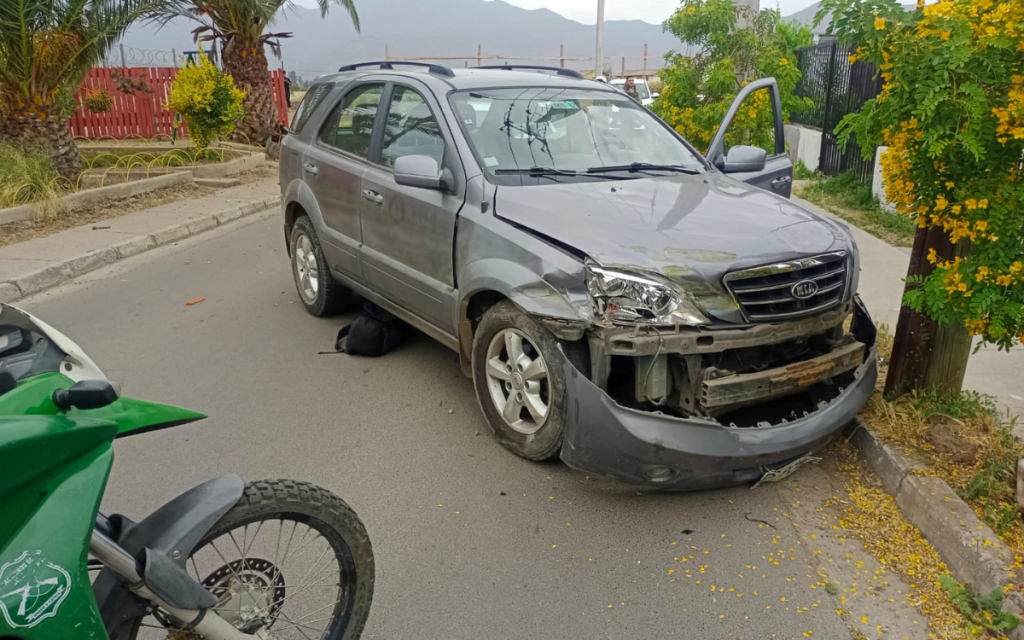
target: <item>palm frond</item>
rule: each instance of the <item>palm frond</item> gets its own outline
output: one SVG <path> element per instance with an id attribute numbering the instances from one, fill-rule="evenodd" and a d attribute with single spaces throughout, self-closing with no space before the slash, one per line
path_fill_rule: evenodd
<path id="1" fill-rule="evenodd" d="M 0 5 L 0 93 L 27 98 L 42 96 L 48 99 L 59 87 L 78 83 L 84 75 L 124 33 L 133 22 L 160 8 L 167 0 L 4 0 Z"/>

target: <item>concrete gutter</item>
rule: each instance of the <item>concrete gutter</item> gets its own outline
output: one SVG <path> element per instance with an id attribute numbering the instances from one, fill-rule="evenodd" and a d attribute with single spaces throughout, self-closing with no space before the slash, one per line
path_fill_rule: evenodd
<path id="1" fill-rule="evenodd" d="M 922 474 L 927 468 L 906 457 L 884 443 L 859 419 L 844 432 L 850 443 L 854 445 L 908 520 L 919 529 L 940 555 L 956 579 L 985 594 L 1008 585 L 1020 585 L 1020 576 L 1012 567 L 1014 560 L 1013 553 L 988 526 L 979 520 L 970 506 L 962 500 L 943 479 Z M 1015 589 L 1005 598 L 1002 609 L 1022 619 L 1022 625 L 1009 634 L 1010 640 L 1024 640 L 1024 596 Z"/>
<path id="2" fill-rule="evenodd" d="M 58 211 L 76 210 L 100 204 L 108 200 L 129 197 L 169 187 L 190 183 L 193 179 L 192 172 L 184 172 L 167 174 L 141 180 L 116 184 L 93 189 L 88 189 L 72 193 L 60 198 L 55 205 Z M 0 225 L 37 219 L 42 214 L 35 204 L 27 204 L 12 208 L 0 209 Z"/>
<path id="3" fill-rule="evenodd" d="M 0 302 L 11 302 L 61 284 L 78 276 L 163 245 L 171 244 L 217 227 L 280 205 L 280 196 L 273 196 L 195 218 L 185 222 L 168 226 L 148 234 L 138 236 L 77 256 L 72 257 L 20 275 L 0 283 Z M 186 174 L 186 182 L 191 180 L 191 175 Z M 182 174 L 173 174 L 164 177 L 169 178 Z"/>

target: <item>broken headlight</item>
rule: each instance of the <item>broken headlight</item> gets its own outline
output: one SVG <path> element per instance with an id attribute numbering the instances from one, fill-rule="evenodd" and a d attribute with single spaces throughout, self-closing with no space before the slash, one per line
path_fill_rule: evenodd
<path id="1" fill-rule="evenodd" d="M 669 281 L 652 274 L 644 274 L 606 268 L 589 262 L 586 267 L 587 287 L 594 304 L 596 315 L 606 318 L 615 324 L 643 324 L 696 326 L 710 322 L 689 294 Z"/>

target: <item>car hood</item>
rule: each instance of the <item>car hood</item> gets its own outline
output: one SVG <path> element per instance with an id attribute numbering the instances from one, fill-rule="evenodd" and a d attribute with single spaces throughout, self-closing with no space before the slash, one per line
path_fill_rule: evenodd
<path id="1" fill-rule="evenodd" d="M 609 180 L 498 187 L 495 200 L 495 215 L 583 253 L 602 264 L 658 271 L 675 280 L 690 280 L 695 276 L 709 284 L 720 283 L 721 276 L 729 271 L 838 250 L 852 249 L 852 238 L 838 223 L 818 216 L 780 197 L 716 173 L 684 175 L 623 180 Z"/>

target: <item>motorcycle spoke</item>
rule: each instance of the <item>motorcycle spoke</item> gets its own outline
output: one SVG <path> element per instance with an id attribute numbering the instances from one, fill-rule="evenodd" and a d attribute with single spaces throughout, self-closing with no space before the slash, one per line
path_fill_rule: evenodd
<path id="1" fill-rule="evenodd" d="M 295 629 L 301 633 L 306 640 L 312 640 L 300 627 L 302 626 L 290 620 L 288 616 L 282 612 L 279 614 L 287 621 L 293 625 Z M 322 631 L 320 635 L 322 638 Z"/>
<path id="2" fill-rule="evenodd" d="M 293 628 L 298 629 L 303 627 L 315 630 L 317 628 L 310 626 L 314 623 L 318 622 L 329 621 L 333 619 L 333 615 L 329 617 L 322 618 L 304 623 L 300 623 L 288 622 L 292 626 L 275 627 L 274 632 L 278 633 L 289 630 Z M 318 633 L 322 634 L 327 629 L 319 629 Z"/>

